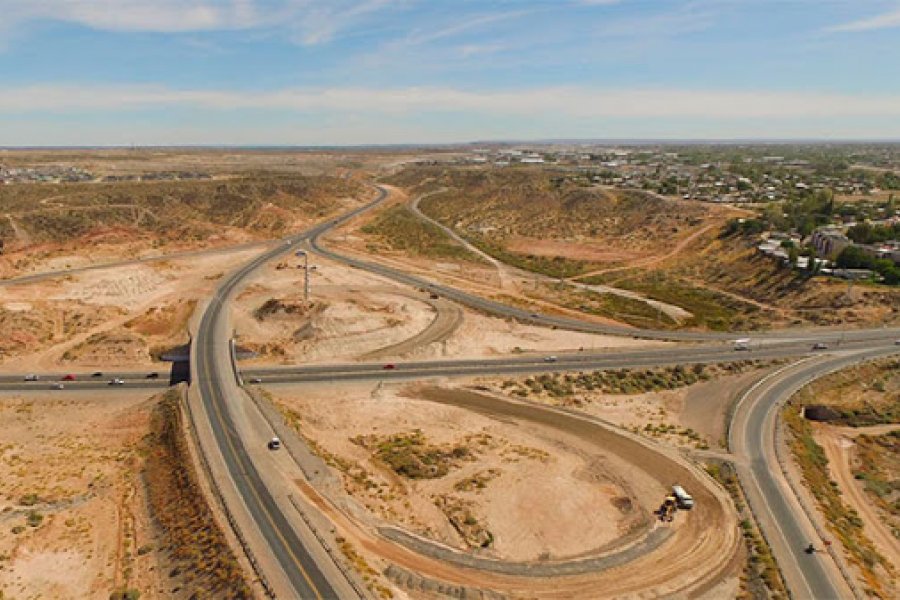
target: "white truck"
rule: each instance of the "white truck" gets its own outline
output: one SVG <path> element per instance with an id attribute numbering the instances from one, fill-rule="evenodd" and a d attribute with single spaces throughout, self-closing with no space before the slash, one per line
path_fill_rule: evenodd
<path id="1" fill-rule="evenodd" d="M 678 508 L 684 510 L 690 510 L 694 505 L 694 499 L 685 490 L 681 485 L 673 485 L 672 488 L 673 496 L 675 497 Z"/>

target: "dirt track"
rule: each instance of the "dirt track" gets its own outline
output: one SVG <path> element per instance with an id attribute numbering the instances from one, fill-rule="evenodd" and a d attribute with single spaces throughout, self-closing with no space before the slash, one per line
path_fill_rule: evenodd
<path id="1" fill-rule="evenodd" d="M 853 440 L 860 435 L 881 435 L 900 428 L 900 424 L 856 428 L 823 426 L 815 428 L 817 441 L 823 446 L 829 465 L 830 474 L 838 483 L 846 501 L 859 513 L 863 521 L 866 534 L 889 561 L 900 568 L 900 542 L 892 533 L 889 525 L 867 496 L 863 486 L 854 478 L 851 462 L 851 454 L 855 445 Z"/>
<path id="2" fill-rule="evenodd" d="M 446 340 L 459 328 L 463 321 L 463 310 L 457 305 L 445 300 L 425 300 L 436 310 L 436 316 L 426 329 L 407 339 L 402 341 L 365 354 L 361 358 L 365 360 L 373 360 L 385 357 L 396 356 L 402 356 L 421 347 Z"/>
<path id="3" fill-rule="evenodd" d="M 562 434 L 575 437 L 595 449 L 597 459 L 613 464 L 615 471 L 624 474 L 641 511 L 648 513 L 655 509 L 673 482 L 685 486 L 694 496 L 697 504 L 694 510 L 680 513 L 671 534 L 656 550 L 627 563 L 596 572 L 550 577 L 525 577 L 468 568 L 428 557 L 365 531 L 319 497 L 317 504 L 339 528 L 349 533 L 368 551 L 384 560 L 424 577 L 467 587 L 493 590 L 516 597 L 551 598 L 594 598 L 648 593 L 656 597 L 701 592 L 719 583 L 732 567 L 739 548 L 740 538 L 730 500 L 705 477 L 677 458 L 668 458 L 652 447 L 628 435 L 621 434 L 585 416 L 523 402 L 508 400 L 464 390 L 427 387 L 416 390 L 413 395 L 416 399 L 465 409 L 505 423 L 513 423 L 524 428 L 536 426 L 558 430 Z M 315 496 L 307 487 L 304 493 Z"/>

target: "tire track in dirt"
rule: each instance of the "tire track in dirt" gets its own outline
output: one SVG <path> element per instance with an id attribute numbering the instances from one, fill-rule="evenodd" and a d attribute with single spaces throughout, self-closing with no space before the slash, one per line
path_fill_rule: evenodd
<path id="1" fill-rule="evenodd" d="M 435 309 L 436 316 L 428 326 L 414 336 L 391 345 L 375 350 L 363 355 L 361 359 L 370 360 L 393 356 L 401 356 L 422 347 L 445 340 L 455 332 L 463 322 L 464 316 L 462 309 L 457 305 L 445 300 L 424 300 Z"/>
<path id="2" fill-rule="evenodd" d="M 305 482 L 296 482 L 300 491 L 323 512 L 336 527 L 354 538 L 368 551 L 395 565 L 424 577 L 476 589 L 489 589 L 516 597 L 543 598 L 592 598 L 628 595 L 684 596 L 719 582 L 724 574 L 734 569 L 740 540 L 729 498 L 695 468 L 678 459 L 669 458 L 648 444 L 608 428 L 590 417 L 573 412 L 489 396 L 465 390 L 424 387 L 416 391 L 415 398 L 471 410 L 493 418 L 510 419 L 559 430 L 598 447 L 599 452 L 618 457 L 634 466 L 632 477 L 643 479 L 642 504 L 655 504 L 668 486 L 676 482 L 686 486 L 695 497 L 696 505 L 692 511 L 686 512 L 671 534 L 653 551 L 626 563 L 591 572 L 576 574 L 562 570 L 558 576 L 520 576 L 451 564 L 383 538 L 344 513 Z"/>
<path id="3" fill-rule="evenodd" d="M 859 513 L 863 521 L 865 534 L 876 546 L 889 562 L 900 568 L 900 541 L 892 533 L 888 524 L 868 497 L 863 487 L 854 477 L 851 465 L 851 453 L 855 445 L 854 439 L 862 434 L 879 435 L 900 429 L 900 424 L 856 428 L 824 426 L 816 428 L 815 437 L 824 450 L 831 476 L 837 482 L 844 495 L 845 500 Z"/>

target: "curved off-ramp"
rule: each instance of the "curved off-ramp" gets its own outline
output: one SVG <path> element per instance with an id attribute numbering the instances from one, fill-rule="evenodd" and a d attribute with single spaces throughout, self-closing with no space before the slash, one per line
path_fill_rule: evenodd
<path id="1" fill-rule="evenodd" d="M 424 347 L 444 341 L 450 337 L 462 324 L 464 317 L 463 311 L 458 305 L 442 299 L 426 298 L 422 300 L 430 305 L 435 310 L 435 317 L 426 328 L 411 337 L 396 343 L 368 352 L 359 358 L 367 360 L 376 360 L 381 358 L 402 356 Z"/>

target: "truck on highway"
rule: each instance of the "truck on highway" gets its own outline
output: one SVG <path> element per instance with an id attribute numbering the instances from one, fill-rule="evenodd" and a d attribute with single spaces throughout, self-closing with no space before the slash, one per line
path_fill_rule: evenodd
<path id="1" fill-rule="evenodd" d="M 679 509 L 688 510 L 694 506 L 694 500 L 681 485 L 672 485 L 672 494 L 675 498 L 677 505 Z"/>

